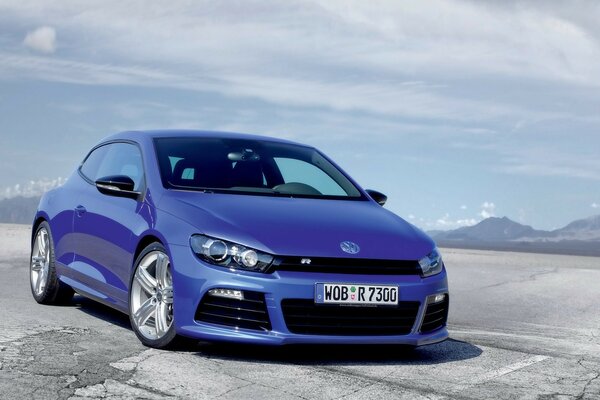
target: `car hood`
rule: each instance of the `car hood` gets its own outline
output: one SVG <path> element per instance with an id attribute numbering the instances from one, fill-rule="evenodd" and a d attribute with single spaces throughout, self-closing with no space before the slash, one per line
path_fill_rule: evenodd
<path id="1" fill-rule="evenodd" d="M 373 202 L 367 201 L 316 199 L 177 191 L 170 191 L 161 200 L 158 208 L 194 226 L 199 233 L 231 241 L 276 255 L 316 257 L 334 257 L 412 260 L 420 259 L 433 249 L 434 243 L 427 235 L 412 225 Z M 354 255 L 343 252 L 340 245 L 344 240 L 357 243 L 361 250 Z"/>

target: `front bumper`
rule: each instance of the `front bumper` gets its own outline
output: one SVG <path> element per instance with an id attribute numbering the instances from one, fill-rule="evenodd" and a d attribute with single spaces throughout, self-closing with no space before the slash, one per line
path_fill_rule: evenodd
<path id="1" fill-rule="evenodd" d="M 431 332 L 421 333 L 420 328 L 426 311 L 427 297 L 435 294 L 448 293 L 447 277 L 445 269 L 438 275 L 424 279 L 419 276 L 409 275 L 395 275 L 391 276 L 369 275 L 332 274 L 280 271 L 269 274 L 234 272 L 204 263 L 195 256 L 189 246 L 181 246 L 171 245 L 169 250 L 173 269 L 174 301 L 174 315 L 176 332 L 180 335 L 201 340 L 230 341 L 236 342 L 274 345 L 293 344 L 399 344 L 415 346 L 437 343 L 448 338 L 448 332 L 445 325 Z M 402 335 L 375 335 L 361 336 L 296 334 L 289 331 L 286 325 L 281 305 L 283 299 L 314 299 L 315 284 L 324 282 L 358 284 L 397 284 L 399 288 L 399 302 L 420 302 L 413 326 L 409 333 Z M 195 314 L 200 303 L 207 291 L 215 288 L 223 288 L 264 293 L 266 306 L 271 324 L 271 331 L 252 330 L 196 321 Z"/>

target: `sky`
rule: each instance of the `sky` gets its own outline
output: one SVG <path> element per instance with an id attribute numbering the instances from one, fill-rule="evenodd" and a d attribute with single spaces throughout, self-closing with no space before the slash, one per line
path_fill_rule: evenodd
<path id="1" fill-rule="evenodd" d="M 504 216 L 539 229 L 558 229 L 573 220 L 600 213 L 600 1 L 375 1 L 349 0 L 305 1 L 178 1 L 160 2 L 112 0 L 70 1 L 0 0 L 0 198 L 34 193 L 65 181 L 91 146 L 110 134 L 123 130 L 177 128 L 235 131 L 287 138 L 315 146 L 330 156 L 364 187 L 382 191 L 390 197 L 385 207 L 425 230 L 450 229 L 474 224 L 489 216 Z"/>

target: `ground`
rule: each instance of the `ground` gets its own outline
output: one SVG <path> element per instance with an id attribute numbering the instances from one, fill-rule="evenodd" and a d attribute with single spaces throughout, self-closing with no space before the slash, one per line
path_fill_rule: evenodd
<path id="1" fill-rule="evenodd" d="M 0 274 L 3 287 L 0 293 L 0 399 L 144 398 L 149 399 L 177 398 L 262 399 L 370 399 L 393 398 L 420 399 L 514 399 L 600 399 L 600 314 L 597 304 L 600 299 L 600 258 L 597 258 L 443 249 L 451 286 L 450 340 L 412 351 L 396 346 L 301 346 L 278 348 L 201 343 L 170 352 L 144 348 L 132 333 L 126 316 L 78 296 L 66 307 L 39 306 L 31 297 L 28 279 L 28 227 L 15 225 L 0 225 Z"/>

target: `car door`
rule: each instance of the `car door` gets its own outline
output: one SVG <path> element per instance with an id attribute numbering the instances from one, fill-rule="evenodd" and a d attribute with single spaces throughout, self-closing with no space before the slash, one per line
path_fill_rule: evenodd
<path id="1" fill-rule="evenodd" d="M 73 227 L 76 238 L 74 268 L 79 274 L 79 281 L 84 285 L 87 292 L 102 301 L 123 310 L 127 310 L 127 296 L 130 274 L 135 248 L 135 232 L 139 232 L 147 223 L 139 212 L 142 206 L 145 185 L 141 152 L 137 144 L 126 142 L 115 142 L 96 147 L 86 159 L 80 169 L 81 178 L 88 183 L 78 194 Z M 130 177 L 135 183 L 134 190 L 142 193 L 138 199 L 119 197 L 100 193 L 95 185 L 95 181 L 104 177 L 122 175 Z"/>

